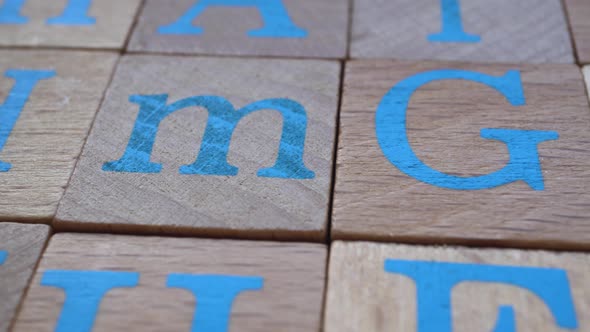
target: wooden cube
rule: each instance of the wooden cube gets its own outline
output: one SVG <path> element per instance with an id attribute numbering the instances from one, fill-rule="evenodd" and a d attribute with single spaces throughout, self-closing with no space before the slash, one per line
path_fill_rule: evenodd
<path id="1" fill-rule="evenodd" d="M 332 247 L 331 252 L 324 331 L 328 332 L 377 331 L 431 332 L 440 331 L 466 332 L 471 331 L 516 331 L 529 332 L 584 331 L 590 329 L 589 304 L 590 290 L 590 255 L 583 253 L 557 253 L 542 251 L 534 251 L 415 246 L 356 242 L 335 242 Z"/>
<path id="2" fill-rule="evenodd" d="M 61 233 L 52 238 L 29 290 L 15 327 L 14 331 L 52 331 L 74 325 L 76 329 L 96 332 L 129 330 L 138 331 L 319 331 L 322 311 L 326 256 L 326 249 L 324 245 L 310 244 L 146 237 L 80 234 Z"/>
<path id="3" fill-rule="evenodd" d="M 574 59 L 566 18 L 560 0 L 460 0 L 356 0 L 354 4 L 350 54 L 352 58 L 381 58 L 405 60 L 444 60 L 474 62 L 515 63 L 573 63 Z"/>
<path id="4" fill-rule="evenodd" d="M 248 238 L 311 239 L 319 242 L 325 238 L 330 192 L 340 70 L 338 62 L 293 60 L 225 59 L 149 56 L 126 56 L 120 63 L 58 212 L 55 224 L 59 229 L 111 230 L 128 232 L 182 234 Z"/>
<path id="5" fill-rule="evenodd" d="M 32 51 L 1 50 L 0 55 L 0 136 L 0 220 L 35 222 L 48 222 L 52 220 L 95 116 L 118 57 L 115 53 L 98 52 Z"/>
<path id="6" fill-rule="evenodd" d="M 588 247 L 590 238 L 588 233 L 590 173 L 587 163 L 590 158 L 590 113 L 580 69 L 572 65 L 494 65 L 430 62 L 367 61 L 348 62 L 346 71 L 341 115 L 333 211 L 332 237 L 336 239 L 397 240 L 434 243 L 495 244 L 523 247 Z"/>

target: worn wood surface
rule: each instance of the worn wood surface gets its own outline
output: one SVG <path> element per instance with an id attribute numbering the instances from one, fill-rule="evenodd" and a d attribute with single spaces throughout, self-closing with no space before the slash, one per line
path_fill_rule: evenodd
<path id="1" fill-rule="evenodd" d="M 3 262 L 0 261 L 0 331 L 6 332 L 12 323 L 18 307 L 27 286 L 33 274 L 35 267 L 47 240 L 50 230 L 49 226 L 43 225 L 36 225 L 9 223 L 0 223 L 0 252 L 0 256 L 4 257 Z"/>
<path id="2" fill-rule="evenodd" d="M 323 245 L 307 244 L 261 242 L 99 235 L 67 234 L 61 233 L 52 238 L 33 281 L 16 324 L 14 331 L 52 331 L 63 304 L 63 291 L 55 288 L 40 286 L 40 278 L 47 269 L 128 271 L 141 273 L 138 287 L 109 291 L 103 299 L 92 331 L 189 331 L 195 309 L 195 298 L 191 292 L 181 289 L 166 288 L 167 275 L 171 273 L 259 276 L 264 278 L 263 290 L 243 292 L 233 302 L 229 331 L 319 331 L 322 309 L 326 255 L 326 249 Z"/>
<path id="3" fill-rule="evenodd" d="M 129 48 L 133 52 L 148 52 L 191 54 L 220 55 L 285 56 L 293 57 L 342 58 L 346 56 L 349 16 L 349 0 L 285 0 L 281 1 L 286 9 L 291 20 L 295 25 L 307 31 L 307 36 L 302 38 L 256 37 L 249 37 L 247 32 L 265 26 L 259 11 L 256 7 L 211 6 L 193 21 L 193 25 L 204 28 L 201 35 L 174 35 L 158 33 L 158 28 L 175 22 L 195 4 L 196 0 L 148 0 L 139 18 L 137 27 L 133 33 Z"/>
<path id="4" fill-rule="evenodd" d="M 541 251 L 534 251 L 413 246 L 356 242 L 335 242 L 331 250 L 325 323 L 325 332 L 380 331 L 417 331 L 417 284 L 409 276 L 384 271 L 384 262 L 388 259 L 411 261 L 425 261 L 437 263 L 462 263 L 520 267 L 549 268 L 565 270 L 574 304 L 578 326 L 574 331 L 585 331 L 590 329 L 590 282 L 588 278 L 590 271 L 590 255 L 582 253 L 556 253 Z M 452 332 L 493 331 L 500 306 L 513 306 L 515 313 L 517 332 L 553 332 L 571 330 L 559 328 L 549 309 L 539 296 L 526 289 L 509 284 L 477 281 L 468 281 L 457 284 L 451 291 Z M 420 288 L 425 294 L 436 289 L 437 284 L 430 288 Z M 435 280 L 444 280 L 450 276 L 440 274 Z M 564 310 L 567 301 L 563 301 L 558 310 Z M 430 312 L 426 320 L 436 317 L 434 312 Z M 563 293 L 555 293 L 552 297 L 562 297 Z M 558 288 L 556 284 L 546 287 Z M 451 277 L 462 276 L 457 274 Z"/>
<path id="5" fill-rule="evenodd" d="M 584 0 L 565 0 L 565 4 L 566 6 L 574 42 L 577 54 L 578 60 L 581 63 L 586 64 L 590 63 L 590 1 Z"/>
<path id="6" fill-rule="evenodd" d="M 323 239 L 326 229 L 330 192 L 340 67 L 338 63 L 325 61 L 229 59 L 146 56 L 129 56 L 122 59 L 98 116 L 66 194 L 60 205 L 55 224 L 59 229 L 112 230 L 130 232 L 154 232 L 172 234 L 198 234 L 262 238 Z M 212 95 L 227 98 L 236 109 L 266 98 L 290 98 L 305 107 L 308 120 L 303 159 L 306 166 L 316 174 L 314 179 L 282 179 L 257 176 L 257 170 L 275 164 L 282 128 L 282 115 L 269 109 L 254 113 L 242 119 L 234 132 L 227 159 L 229 163 L 239 168 L 237 176 L 195 175 L 178 174 L 180 166 L 195 162 L 209 114 L 204 109 L 194 107 L 172 114 L 161 123 L 151 160 L 162 164 L 161 173 L 127 173 L 102 171 L 103 163 L 121 158 L 127 146 L 140 106 L 127 101 L 132 94 L 169 94 L 168 104 L 193 96 Z"/>
<path id="7" fill-rule="evenodd" d="M 129 33 L 142 0 L 93 0 L 87 16 L 95 18 L 95 24 L 83 25 L 72 25 L 48 24 L 47 20 L 61 15 L 66 7 L 68 0 L 26 0 L 20 13 L 23 16 L 28 18 L 28 22 L 24 24 L 0 24 L 0 45 L 11 47 L 19 46 L 34 47 L 96 48 L 103 49 L 122 49 Z"/>
<path id="8" fill-rule="evenodd" d="M 14 79 L 4 76 L 5 72 L 10 69 L 55 70 L 55 76 L 38 82 L 29 97 L 0 155 L 0 160 L 12 164 L 12 168 L 7 172 L 0 172 L 0 220 L 17 221 L 50 221 L 53 217 L 81 150 L 117 59 L 117 55 L 113 53 L 97 52 L 93 53 L 45 51 L 16 51 L 2 50 L 0 54 L 0 102 L 4 102 L 15 83 Z"/>
<path id="9" fill-rule="evenodd" d="M 348 62 L 345 77 L 343 104 L 340 116 L 340 127 L 332 224 L 332 238 L 339 239 L 395 240 L 435 243 L 499 244 L 508 246 L 559 247 L 589 247 L 590 234 L 587 221 L 590 217 L 589 201 L 590 173 L 587 163 L 590 157 L 590 113 L 580 69 L 572 65 L 473 65 L 456 63 L 373 61 Z M 538 148 L 545 190 L 534 190 L 522 181 L 478 191 L 446 189 L 422 182 L 403 173 L 385 158 L 376 138 L 375 114 L 382 97 L 398 82 L 415 74 L 443 68 L 463 69 L 499 76 L 512 69 L 520 71 L 526 106 L 511 106 L 498 91 L 477 82 L 450 80 L 433 82 L 419 89 L 410 101 L 406 119 L 408 141 L 414 152 L 423 163 L 440 172 L 465 177 L 487 174 L 502 168 L 507 164 L 509 155 L 505 143 L 480 138 L 481 128 L 505 128 L 531 130 L 557 131 L 560 139 L 540 143 Z"/>
<path id="10" fill-rule="evenodd" d="M 429 35 L 441 32 L 441 0 L 394 0 L 390 1 L 372 0 L 357 0 L 354 4 L 351 44 L 351 58 L 379 58 L 413 60 L 456 60 L 472 62 L 486 62 L 569 63 L 573 62 L 573 53 L 565 17 L 559 0 L 494 0 L 460 0 L 463 30 L 468 34 L 481 36 L 478 43 L 432 42 L 427 39 Z"/>

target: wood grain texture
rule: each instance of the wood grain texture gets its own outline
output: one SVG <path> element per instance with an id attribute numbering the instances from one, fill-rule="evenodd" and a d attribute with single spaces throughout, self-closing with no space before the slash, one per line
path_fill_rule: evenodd
<path id="1" fill-rule="evenodd" d="M 96 19 L 96 23 L 92 25 L 50 25 L 46 23 L 49 18 L 58 17 L 63 13 L 68 0 L 26 0 L 20 14 L 30 20 L 25 24 L 0 24 L 0 45 L 12 47 L 16 46 L 39 47 L 95 48 L 106 49 L 122 49 L 142 0 L 93 0 L 88 15 Z"/>
<path id="2" fill-rule="evenodd" d="M 55 224 L 59 229 L 83 229 L 178 234 L 205 234 L 209 236 L 234 236 L 250 238 L 324 239 L 330 192 L 340 67 L 338 63 L 325 61 L 229 59 L 146 56 L 129 56 L 122 59 L 98 116 L 66 194 L 60 205 Z M 227 161 L 239 168 L 237 176 L 189 175 L 179 173 L 179 166 L 194 162 L 201 144 L 208 114 L 205 109 L 193 107 L 173 114 L 161 122 L 151 160 L 163 164 L 162 171 L 154 174 L 109 172 L 102 171 L 103 163 L 121 158 L 128 143 L 140 107 L 128 101 L 131 94 L 164 94 L 169 94 L 168 104 L 191 96 L 212 95 L 227 98 L 236 109 L 266 98 L 289 98 L 301 104 L 306 110 L 308 121 L 303 159 L 306 166 L 316 174 L 314 179 L 286 179 L 258 177 L 257 170 L 271 166 L 276 161 L 282 126 L 281 114 L 269 109 L 248 115 L 240 121 L 233 135 Z"/>
<path id="3" fill-rule="evenodd" d="M 16 223 L 0 223 L 0 251 L 7 252 L 7 256 L 4 262 L 0 266 L 0 310 L 0 332 L 7 332 L 15 316 L 18 306 L 22 299 L 25 290 L 33 274 L 35 267 L 47 240 L 50 230 L 49 226 L 43 225 L 15 224 Z"/>
<path id="4" fill-rule="evenodd" d="M 331 237 L 338 239 L 397 240 L 417 242 L 487 244 L 549 248 L 554 247 L 589 247 L 590 189 L 590 169 L 586 166 L 590 156 L 590 113 L 580 69 L 572 65 L 481 65 L 456 63 L 375 61 L 349 61 L 346 71 L 340 125 Z M 503 128 L 556 131 L 561 135 L 558 140 L 542 142 L 538 148 L 545 187 L 543 191 L 536 191 L 521 181 L 489 189 L 475 191 L 445 189 L 421 182 L 403 173 L 387 160 L 377 141 L 375 130 L 375 112 L 383 96 L 398 82 L 415 74 L 443 68 L 463 69 L 499 76 L 512 69 L 520 71 L 526 105 L 516 107 L 510 105 L 500 93 L 485 85 L 463 80 L 449 80 L 433 82 L 420 88 L 410 101 L 406 119 L 408 140 L 415 154 L 427 165 L 441 172 L 464 177 L 487 174 L 502 168 L 507 164 L 509 155 L 505 143 L 480 138 L 481 128 Z"/>
<path id="5" fill-rule="evenodd" d="M 565 16 L 559 0 L 498 0 L 494 1 L 482 0 L 460 0 L 463 28 L 466 33 L 481 36 L 481 41 L 477 43 L 430 42 L 427 36 L 441 32 L 441 0 L 394 0 L 390 1 L 372 0 L 357 0 L 354 5 L 351 44 L 351 58 L 382 58 L 408 60 L 446 60 L 476 62 L 494 62 L 511 63 L 515 62 L 538 63 L 572 63 L 574 59 Z"/>
<path id="6" fill-rule="evenodd" d="M 134 288 L 110 290 L 103 299 L 92 331 L 190 331 L 191 323 L 195 309 L 195 298 L 190 291 L 166 288 L 167 275 L 171 273 L 249 275 L 264 277 L 263 290 L 240 293 L 233 303 L 229 331 L 251 332 L 256 331 L 319 331 L 323 297 L 326 258 L 326 247 L 321 245 L 307 244 L 146 237 L 71 234 L 61 233 L 52 238 L 28 293 L 14 331 L 52 331 L 63 303 L 63 290 L 40 286 L 40 277 L 47 269 L 131 271 L 140 272 L 139 285 Z"/>
<path id="7" fill-rule="evenodd" d="M 12 164 L 12 170 L 0 173 L 0 220 L 15 221 L 31 221 L 48 222 L 54 217 L 56 209 L 83 145 L 118 57 L 113 53 L 96 52 L 92 53 L 45 51 L 14 51 L 2 50 L 0 54 L 0 100 L 2 104 L 15 83 L 13 78 L 3 77 L 6 70 L 14 69 L 53 70 L 57 73 L 53 78 L 41 80 L 35 86 L 18 119 L 0 155 L 0 160 Z"/>
<path id="8" fill-rule="evenodd" d="M 412 260 L 437 262 L 481 264 L 522 267 L 554 268 L 566 271 L 579 325 L 575 331 L 586 331 L 590 329 L 590 283 L 588 277 L 590 273 L 590 258 L 588 254 L 576 253 L 556 253 L 541 251 L 533 251 L 410 246 L 387 244 L 334 242 L 331 250 L 325 323 L 325 332 L 372 331 L 416 331 L 417 285 L 410 277 L 383 271 L 385 259 Z M 570 330 L 558 328 L 547 306 L 538 296 L 523 288 L 499 283 L 463 282 L 453 288 L 451 297 L 453 332 L 493 331 L 500 306 L 511 305 L 515 311 L 517 332 L 553 332 Z"/>
<path id="9" fill-rule="evenodd" d="M 137 26 L 134 30 L 129 47 L 130 51 L 139 52 L 180 53 L 185 54 L 224 55 L 279 56 L 325 58 L 342 58 L 346 57 L 349 16 L 349 0 L 282 0 L 293 23 L 303 29 L 307 30 L 308 35 L 304 38 L 280 38 L 248 37 L 248 31 L 260 28 L 264 25 L 258 9 L 254 7 L 213 6 L 207 9 L 193 21 L 195 25 L 204 28 L 202 35 L 167 35 L 157 33 L 158 28 L 173 23 L 198 1 L 194 0 L 148 0 L 139 18 Z"/>
<path id="10" fill-rule="evenodd" d="M 565 0 L 565 4 L 567 9 L 570 24 L 572 32 L 578 60 L 581 64 L 586 64 L 590 63 L 590 1 L 586 0 Z"/>

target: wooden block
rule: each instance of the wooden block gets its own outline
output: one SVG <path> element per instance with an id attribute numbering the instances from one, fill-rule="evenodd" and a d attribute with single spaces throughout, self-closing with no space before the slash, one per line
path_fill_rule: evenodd
<path id="1" fill-rule="evenodd" d="M 53 1 L 39 0 L 5 0 L 0 6 L 0 46 L 13 46 L 87 48 L 116 49 L 122 49 L 142 0 L 57 0 Z"/>
<path id="2" fill-rule="evenodd" d="M 535 251 L 430 247 L 366 243 L 349 243 L 335 242 L 331 250 L 325 323 L 325 332 L 372 331 L 439 332 L 496 331 L 540 332 L 567 331 L 590 331 L 590 280 L 590 255 L 580 253 L 558 253 Z"/>
<path id="3" fill-rule="evenodd" d="M 565 4 L 567 9 L 574 42 L 579 63 L 586 64 L 590 63 L 590 20 L 588 19 L 590 16 L 590 2 L 586 0 L 565 0 Z"/>
<path id="4" fill-rule="evenodd" d="M 495 0 L 393 0 L 389 1 L 371 0 L 357 0 L 354 5 L 351 44 L 351 58 L 382 58 L 408 60 L 446 60 L 475 62 L 574 63 L 573 53 L 566 20 L 560 0 Z"/>
<path id="5" fill-rule="evenodd" d="M 328 58 L 345 58 L 347 51 L 349 12 L 349 1 L 335 0 L 270 0 L 266 1 L 252 0 L 148 0 L 139 18 L 138 24 L 133 33 L 129 49 L 138 52 L 180 53 L 187 54 L 272 56 Z"/>
<path id="6" fill-rule="evenodd" d="M 0 54 L 0 135 L 0 220 L 48 222 L 52 219 L 79 155 L 117 59 L 117 55 L 113 53 L 95 52 L 15 51 L 3 50 Z"/>
<path id="7" fill-rule="evenodd" d="M 590 192 L 590 169 L 586 166 L 590 156 L 590 113 L 579 68 L 572 65 L 483 65 L 458 63 L 373 61 L 348 62 L 341 113 L 333 213 L 332 236 L 336 239 L 363 239 L 447 243 L 487 244 L 534 247 L 589 247 Z"/>
<path id="8" fill-rule="evenodd" d="M 35 225 L 8 223 L 0 223 L 0 299 L 0 332 L 7 332 L 12 323 L 25 290 L 33 274 L 35 267 L 47 240 L 50 230 L 49 226 L 43 225 Z"/>
<path id="9" fill-rule="evenodd" d="M 55 224 L 59 229 L 82 229 L 182 234 L 205 234 L 209 236 L 235 236 L 253 238 L 290 238 L 322 240 L 325 234 L 329 203 L 340 68 L 338 63 L 325 61 L 232 59 L 146 56 L 128 56 L 121 60 L 66 194 L 60 205 Z M 162 121 L 170 112 L 191 106 L 192 110 L 178 112 Z"/>
<path id="10" fill-rule="evenodd" d="M 584 75 L 588 91 L 589 98 L 590 96 L 590 66 L 587 66 L 583 68 Z"/>
<path id="11" fill-rule="evenodd" d="M 78 330 L 98 332 L 105 331 L 270 331 L 320 331 L 325 273 L 326 249 L 323 245 L 268 242 L 244 242 L 240 241 L 76 234 L 61 233 L 53 237 L 35 276 L 13 331 L 54 331 L 58 324 L 63 327 L 74 322 Z M 85 311 L 99 285 L 120 285 L 115 287 L 104 287 L 104 296 L 99 295 L 95 318 L 94 311 Z M 74 289 L 82 287 L 94 276 L 95 289 L 85 288 L 86 298 L 77 297 Z M 65 307 L 63 291 L 59 285 L 69 284 L 69 290 L 65 292 Z M 67 307 L 75 302 L 77 306 Z"/>

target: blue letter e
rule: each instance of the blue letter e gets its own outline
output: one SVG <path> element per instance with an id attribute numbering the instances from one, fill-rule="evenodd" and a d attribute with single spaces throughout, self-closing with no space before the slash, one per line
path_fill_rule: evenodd
<path id="1" fill-rule="evenodd" d="M 447 174 L 433 169 L 421 161 L 414 153 L 408 141 L 406 123 L 406 115 L 408 104 L 414 92 L 424 85 L 434 81 L 442 80 L 459 79 L 476 82 L 490 87 L 500 93 L 514 106 L 525 105 L 525 99 L 519 72 L 512 70 L 507 72 L 504 76 L 496 77 L 477 72 L 463 70 L 444 69 L 420 73 L 403 80 L 396 85 L 384 96 L 379 105 L 376 114 L 376 134 L 378 142 L 386 158 L 402 172 L 420 181 L 443 188 L 459 190 L 475 190 L 491 188 L 521 180 L 525 182 L 534 190 L 544 190 L 544 184 L 537 148 L 538 144 L 545 141 L 556 140 L 559 136 L 557 132 L 549 131 L 526 130 L 499 128 L 485 128 L 481 130 L 481 136 L 486 139 L 501 141 L 507 146 L 509 154 L 509 162 L 505 167 L 499 170 L 485 175 L 469 177 L 461 177 Z"/>
<path id="2" fill-rule="evenodd" d="M 415 282 L 417 293 L 417 332 L 453 332 L 451 293 L 454 287 L 463 282 L 501 283 L 528 290 L 542 300 L 549 309 L 558 326 L 565 329 L 576 329 L 578 325 L 576 314 L 567 275 L 564 270 L 551 268 L 521 267 L 423 261 L 398 260 L 388 259 L 385 263 L 385 272 L 403 275 L 410 278 Z M 512 306 L 500 306 L 495 327 L 492 332 L 516 332 L 515 312 Z"/>

